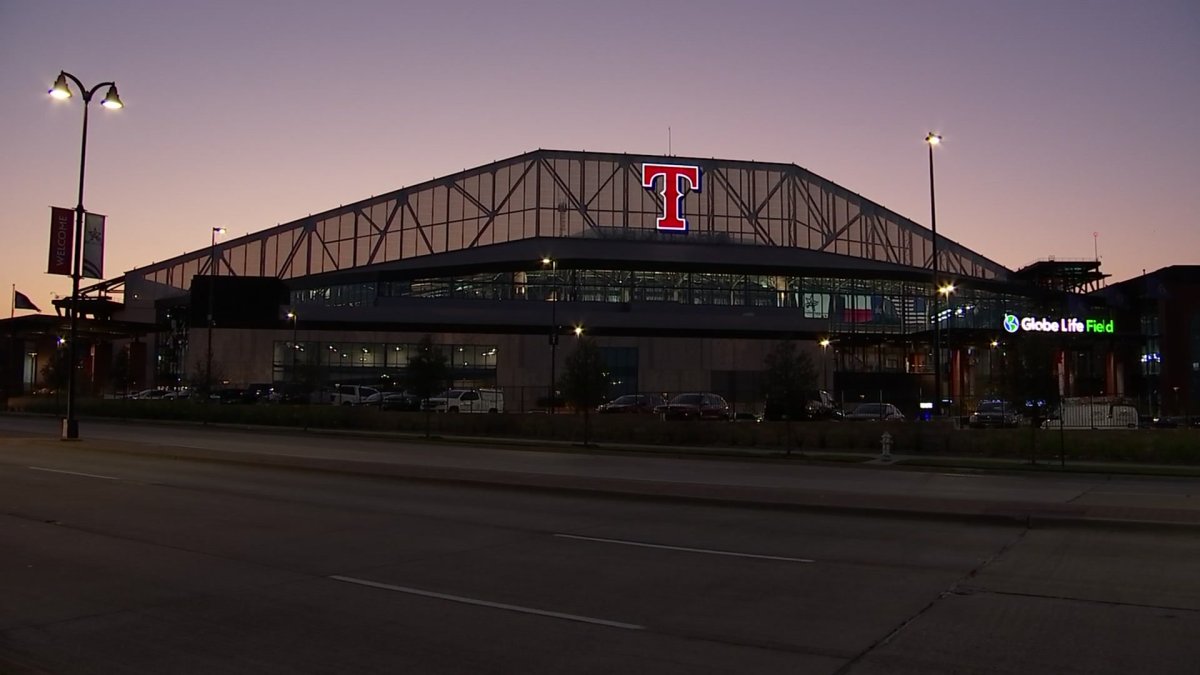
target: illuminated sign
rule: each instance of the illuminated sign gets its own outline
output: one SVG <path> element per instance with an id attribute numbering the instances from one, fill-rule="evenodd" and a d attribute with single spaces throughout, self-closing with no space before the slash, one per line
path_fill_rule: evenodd
<path id="1" fill-rule="evenodd" d="M 1016 315 L 1006 314 L 1003 321 L 1003 328 L 1010 333 L 1015 333 L 1020 331 L 1031 332 L 1112 334 L 1114 330 L 1114 320 L 1091 319 L 1081 320 L 1075 317 L 1054 319 L 1031 317 L 1017 317 Z"/>
<path id="2" fill-rule="evenodd" d="M 686 232 L 689 224 L 683 214 L 683 206 L 684 190 L 689 187 L 696 192 L 701 192 L 701 170 L 699 166 L 644 163 L 642 167 L 642 184 L 644 188 L 653 189 L 657 178 L 661 176 L 663 180 L 663 190 L 659 193 L 663 198 L 663 215 L 657 219 L 657 229 L 668 231 Z"/>

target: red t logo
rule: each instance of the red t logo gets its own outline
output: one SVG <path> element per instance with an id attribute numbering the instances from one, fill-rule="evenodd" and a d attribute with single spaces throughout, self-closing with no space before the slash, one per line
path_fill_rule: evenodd
<path id="1" fill-rule="evenodd" d="M 645 188 L 653 188 L 656 179 L 660 176 L 664 178 L 663 190 L 659 193 L 663 196 L 664 212 L 657 220 L 657 230 L 686 231 L 689 223 L 683 216 L 682 202 L 684 197 L 682 182 L 686 181 L 689 187 L 696 192 L 701 192 L 701 169 L 697 166 L 644 163 L 642 167 L 642 183 Z"/>

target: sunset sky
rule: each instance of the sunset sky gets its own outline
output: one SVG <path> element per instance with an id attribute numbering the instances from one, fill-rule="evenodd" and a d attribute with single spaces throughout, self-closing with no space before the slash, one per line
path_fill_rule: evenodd
<path id="1" fill-rule="evenodd" d="M 665 154 L 670 126 L 675 154 L 797 164 L 927 226 L 930 219 L 926 133 L 934 129 L 946 137 L 936 156 L 939 233 L 1013 269 L 1045 257 L 1092 259 L 1095 231 L 1103 269 L 1117 281 L 1173 264 L 1200 264 L 1200 4 L 1194 0 L 917 2 L 688 1 L 358 2 L 339 3 L 0 0 L 0 206 L 0 284 L 23 291 L 48 313 L 52 294 L 69 295 L 70 279 L 46 274 L 50 206 L 75 207 L 83 100 L 54 101 L 45 93 L 61 69 L 90 84 L 114 79 L 127 108 L 116 113 L 91 105 L 85 207 L 108 216 L 106 277 L 208 245 L 214 225 L 239 236 L 377 194 L 537 148 Z"/>

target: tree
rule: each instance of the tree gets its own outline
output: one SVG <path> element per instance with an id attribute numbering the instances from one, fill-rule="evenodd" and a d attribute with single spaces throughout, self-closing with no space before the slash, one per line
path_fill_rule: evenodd
<path id="1" fill-rule="evenodd" d="M 797 349 L 795 343 L 786 340 L 777 344 L 766 356 L 764 362 L 764 394 L 766 398 L 764 417 L 770 412 L 772 417 L 779 416 L 785 421 L 785 450 L 790 455 L 791 447 L 791 420 L 806 419 L 807 391 L 813 389 L 817 380 L 817 372 L 810 355 Z"/>
<path id="2" fill-rule="evenodd" d="M 53 352 L 53 356 L 41 369 L 44 386 L 55 391 L 67 388 L 70 366 L 69 352 L 67 348 L 61 346 Z"/>
<path id="3" fill-rule="evenodd" d="M 418 342 L 416 354 L 410 358 L 406 372 L 406 380 L 410 390 L 423 402 L 442 390 L 448 378 L 448 365 L 447 358 L 438 347 L 433 344 L 431 336 L 427 334 Z M 430 438 L 430 416 L 432 411 L 426 408 L 426 438 Z"/>
<path id="4" fill-rule="evenodd" d="M 566 400 L 578 411 L 582 410 L 584 417 L 584 429 L 583 444 L 588 446 L 590 426 L 590 413 L 592 409 L 604 402 L 608 385 L 606 368 L 598 345 L 590 337 L 581 337 L 574 352 L 566 359 L 565 370 L 559 381 L 559 386 Z"/>

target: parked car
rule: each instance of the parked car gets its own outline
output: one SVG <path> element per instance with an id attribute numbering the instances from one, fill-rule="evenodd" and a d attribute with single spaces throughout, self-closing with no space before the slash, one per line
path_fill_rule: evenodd
<path id="1" fill-rule="evenodd" d="M 843 418 L 847 421 L 902 421 L 906 419 L 902 412 L 894 405 L 889 403 L 864 403 L 858 405 L 852 412 L 845 414 Z"/>
<path id="2" fill-rule="evenodd" d="M 645 394 L 626 394 L 618 397 L 598 407 L 598 412 L 608 414 L 630 414 L 653 413 L 656 407 L 664 404 L 663 397 Z"/>
<path id="3" fill-rule="evenodd" d="M 421 409 L 421 401 L 419 397 L 406 391 L 388 391 L 369 395 L 363 405 L 374 405 L 384 410 L 416 411 Z"/>
<path id="4" fill-rule="evenodd" d="M 793 413 L 786 416 L 794 420 L 816 420 L 833 419 L 837 416 L 837 407 L 831 394 L 823 390 L 809 390 L 801 394 L 793 404 Z M 787 412 L 784 402 L 777 399 L 768 398 L 764 405 L 762 416 L 765 421 L 779 421 L 784 419 Z"/>
<path id="5" fill-rule="evenodd" d="M 655 411 L 667 420 L 701 420 L 705 419 L 722 420 L 728 420 L 730 409 L 728 403 L 719 395 L 712 393 L 684 393 L 676 396 L 668 403 L 657 407 Z"/>
<path id="6" fill-rule="evenodd" d="M 974 428 L 984 428 L 988 427 L 1003 428 L 1010 428 L 1019 426 L 1022 421 L 1022 408 L 1004 401 L 984 401 L 979 403 L 977 409 L 970 415 L 968 425 Z"/>
<path id="7" fill-rule="evenodd" d="M 155 388 L 156 389 L 146 389 L 129 395 L 128 398 L 135 400 L 159 400 L 164 398 L 169 394 L 168 390 Z"/>
<path id="8" fill-rule="evenodd" d="M 266 401 L 270 403 L 287 404 L 307 404 L 313 402 L 313 393 L 312 389 L 305 385 L 295 384 L 285 384 L 273 388 Z"/>
<path id="9" fill-rule="evenodd" d="M 422 404 L 422 408 L 438 412 L 461 413 L 495 413 L 504 412 L 504 397 L 502 391 L 494 389 L 451 389 L 428 399 Z"/>
<path id="10" fill-rule="evenodd" d="M 255 398 L 248 390 L 240 388 L 225 388 L 213 390 L 209 395 L 210 401 L 222 404 L 240 404 L 255 403 Z"/>
<path id="11" fill-rule="evenodd" d="M 272 384 L 266 383 L 254 383 L 246 386 L 247 397 L 253 399 L 254 402 L 261 402 L 265 403 L 270 401 L 271 396 L 275 388 Z"/>
<path id="12" fill-rule="evenodd" d="M 339 405 L 347 406 L 364 404 L 370 396 L 379 393 L 379 389 L 369 386 L 339 384 L 335 386 L 335 390 L 329 394 L 328 404 Z"/>

